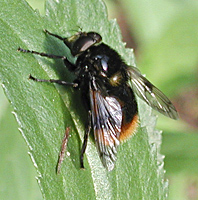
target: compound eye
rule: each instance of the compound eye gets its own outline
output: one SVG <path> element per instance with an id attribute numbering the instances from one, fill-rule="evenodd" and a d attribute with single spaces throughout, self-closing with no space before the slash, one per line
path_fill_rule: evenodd
<path id="1" fill-rule="evenodd" d="M 98 34 L 94 32 L 90 32 L 88 33 L 84 33 L 74 42 L 72 47 L 71 50 L 72 55 L 75 56 L 85 51 L 95 44 L 100 42 L 102 39 L 102 37 Z"/>
<path id="2" fill-rule="evenodd" d="M 101 35 L 95 32 L 88 32 L 87 35 L 88 36 L 92 38 L 95 42 L 95 43 L 99 43 L 102 39 Z"/>
<path id="3" fill-rule="evenodd" d="M 91 46 L 94 44 L 95 44 L 95 43 L 92 38 L 85 36 L 83 36 L 79 38 L 73 45 L 71 51 L 72 55 L 75 56 L 85 51 Z"/>

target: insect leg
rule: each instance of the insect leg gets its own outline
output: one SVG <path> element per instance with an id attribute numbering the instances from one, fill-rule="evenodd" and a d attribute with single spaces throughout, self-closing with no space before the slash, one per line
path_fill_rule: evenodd
<path id="1" fill-rule="evenodd" d="M 56 170 L 57 174 L 59 174 L 61 169 L 61 165 L 64 159 L 65 153 L 66 150 L 69 137 L 69 134 L 70 128 L 68 127 L 67 126 L 64 137 L 62 141 L 61 150 L 59 154 L 59 157 Z"/>
<path id="2" fill-rule="evenodd" d="M 83 160 L 85 151 L 87 146 L 88 137 L 90 133 L 91 129 L 91 112 L 89 109 L 88 116 L 88 122 L 84 136 L 84 139 L 80 155 L 80 162 L 81 168 L 84 168 Z"/>
<path id="3" fill-rule="evenodd" d="M 63 59 L 63 60 L 67 58 L 65 56 L 61 56 L 50 54 L 45 53 L 41 52 L 42 53 L 35 51 L 23 49 L 19 47 L 17 50 L 18 51 L 26 53 L 30 53 L 39 55 L 45 57 L 56 59 Z"/>
<path id="4" fill-rule="evenodd" d="M 75 70 L 75 65 L 74 65 L 70 62 L 68 60 L 65 56 L 60 56 L 56 55 L 48 54 L 42 52 L 42 53 L 36 51 L 26 50 L 19 47 L 18 50 L 18 51 L 26 53 L 30 53 L 39 55 L 45 57 L 56 59 L 62 59 L 67 68 L 71 71 Z M 78 84 L 76 83 L 70 83 L 65 81 L 59 80 L 49 79 L 51 80 L 39 79 L 38 79 L 34 77 L 31 75 L 29 75 L 29 79 L 31 79 L 38 82 L 46 82 L 55 83 L 63 85 L 73 86 L 74 87 L 78 87 Z"/>
<path id="5" fill-rule="evenodd" d="M 46 33 L 59 39 L 64 41 L 65 38 L 62 37 L 56 34 L 54 34 L 45 29 L 44 28 L 44 32 L 46 32 Z"/>
<path id="6" fill-rule="evenodd" d="M 48 79 L 50 80 L 43 79 L 40 79 L 33 77 L 30 73 L 29 78 L 30 79 L 37 82 L 44 82 L 57 83 L 57 84 L 71 86 L 75 88 L 78 87 L 78 83 L 70 82 L 68 82 L 61 80 Z"/>
<path id="7" fill-rule="evenodd" d="M 45 57 L 55 59 L 62 59 L 65 65 L 70 71 L 74 71 L 76 68 L 76 66 L 69 61 L 65 56 L 61 56 L 57 55 L 49 54 L 41 52 L 38 52 L 36 51 L 23 49 L 19 47 L 17 50 L 18 51 L 25 53 L 30 53 L 42 56 L 43 57 Z"/>

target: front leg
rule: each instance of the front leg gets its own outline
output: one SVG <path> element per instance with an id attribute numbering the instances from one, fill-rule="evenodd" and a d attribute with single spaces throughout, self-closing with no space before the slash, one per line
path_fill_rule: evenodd
<path id="1" fill-rule="evenodd" d="M 62 59 L 65 65 L 69 70 L 73 72 L 74 70 L 75 72 L 76 66 L 73 64 L 64 56 L 55 55 L 42 52 L 39 52 L 32 50 L 23 49 L 19 47 L 17 50 L 17 51 L 25 53 L 29 53 L 38 55 L 40 56 L 49 58 L 54 59 Z"/>
<path id="2" fill-rule="evenodd" d="M 45 29 L 44 28 L 44 32 L 59 39 L 63 41 L 67 38 L 64 38 L 56 34 L 54 34 Z"/>

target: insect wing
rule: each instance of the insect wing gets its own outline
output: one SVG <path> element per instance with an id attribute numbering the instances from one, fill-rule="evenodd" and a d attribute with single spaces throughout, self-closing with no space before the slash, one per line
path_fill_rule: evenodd
<path id="1" fill-rule="evenodd" d="M 177 119 L 178 117 L 177 111 L 176 110 L 174 106 L 171 102 L 166 96 L 165 94 L 164 94 L 157 88 L 144 77 L 141 74 L 135 67 L 130 67 L 129 66 L 128 71 L 130 78 L 130 84 L 134 92 L 150 106 L 154 109 L 166 116 L 167 116 L 173 119 Z"/>
<path id="2" fill-rule="evenodd" d="M 100 158 L 102 162 L 102 163 L 107 170 L 110 171 L 114 168 L 114 164 L 116 160 L 117 148 L 119 144 L 119 138 L 121 130 L 122 118 L 122 112 L 120 104 L 114 97 L 104 96 L 102 96 L 100 90 L 93 90 L 93 88 L 90 88 L 90 97 L 92 116 L 92 121 L 93 125 L 95 142 L 99 153 Z"/>

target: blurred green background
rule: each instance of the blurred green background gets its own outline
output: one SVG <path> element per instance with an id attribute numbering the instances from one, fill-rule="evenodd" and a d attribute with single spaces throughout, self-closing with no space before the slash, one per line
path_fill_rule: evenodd
<path id="1" fill-rule="evenodd" d="M 127 47 L 133 48 L 136 56 L 136 63 L 141 72 L 146 75 L 149 80 L 166 94 L 173 102 L 178 110 L 180 118 L 177 122 L 160 115 L 158 121 L 157 128 L 163 130 L 163 137 L 161 153 L 165 155 L 165 164 L 166 176 L 169 180 L 170 188 L 169 200 L 194 200 L 198 199 L 198 103 L 198 7 L 198 1 L 194 0 L 152 0 L 148 1 L 144 0 L 105 0 L 109 15 L 109 19 L 116 18 L 121 28 L 123 39 L 127 44 Z M 25 143 L 19 133 L 16 121 L 11 113 L 13 111 L 0 88 L 0 150 L 1 154 L 0 173 L 0 194 L 7 194 L 7 199 L 41 199 L 42 197 L 35 179 L 36 171 L 27 155 L 28 149 Z M 40 13 L 44 15 L 44 0 L 28 0 L 29 4 L 34 8 L 39 9 Z"/>

